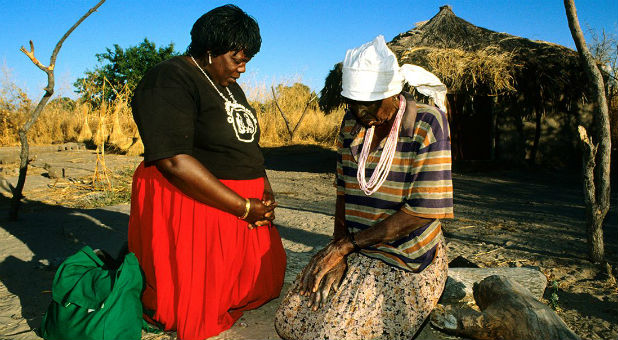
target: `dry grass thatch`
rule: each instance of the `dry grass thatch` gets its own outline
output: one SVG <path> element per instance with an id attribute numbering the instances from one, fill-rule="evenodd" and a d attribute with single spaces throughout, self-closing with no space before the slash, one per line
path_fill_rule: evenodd
<path id="1" fill-rule="evenodd" d="M 473 51 L 466 51 L 461 49 L 447 48 L 419 47 L 411 48 L 403 52 L 401 57 L 403 64 L 408 60 L 415 60 L 415 64 L 431 70 L 444 82 L 448 84 L 450 89 L 457 89 L 461 91 L 474 92 L 479 90 L 491 93 L 497 93 L 515 91 L 515 79 L 513 75 L 517 69 L 523 66 L 515 62 L 514 53 L 501 51 L 495 47 L 490 46 L 481 50 Z"/>
<path id="2" fill-rule="evenodd" d="M 88 113 L 89 109 L 87 105 L 82 105 L 82 124 L 80 128 L 80 131 L 77 137 L 77 141 L 80 142 L 84 142 L 89 141 L 91 140 L 93 135 L 92 131 L 88 122 Z"/>
<path id="3" fill-rule="evenodd" d="M 403 63 L 418 63 L 426 59 L 435 58 L 436 50 L 442 50 L 446 53 L 452 53 L 451 61 L 462 58 L 459 63 L 468 63 L 480 66 L 468 68 L 466 72 L 451 77 L 452 82 L 445 80 L 447 86 L 452 92 L 468 91 L 473 88 L 477 88 L 474 83 L 476 79 L 483 79 L 481 91 L 475 91 L 475 94 L 490 94 L 500 92 L 505 89 L 500 84 L 512 84 L 513 89 L 527 94 L 540 100 L 562 97 L 565 92 L 577 96 L 581 95 L 580 84 L 582 73 L 576 52 L 563 46 L 543 41 L 535 41 L 478 27 L 456 16 L 449 6 L 443 6 L 437 15 L 426 23 L 396 37 L 388 45 Z M 429 47 L 425 56 L 420 53 L 409 54 L 420 47 Z M 505 67 L 505 62 L 511 62 L 514 67 Z M 439 73 L 440 69 L 429 69 Z"/>
<path id="4" fill-rule="evenodd" d="M 436 74 L 442 79 L 451 93 L 464 93 L 472 95 L 490 95 L 513 92 L 518 92 L 526 96 L 530 102 L 536 102 L 541 106 L 547 101 L 554 101 L 581 97 L 583 90 L 581 86 L 583 74 L 575 51 L 556 44 L 540 41 L 535 41 L 478 27 L 456 16 L 449 6 L 443 6 L 437 15 L 428 21 L 419 23 L 416 27 L 395 37 L 388 45 L 398 58 L 400 64 L 409 63 L 419 65 Z M 341 76 L 335 67 L 327 78 L 320 103 L 321 109 L 328 112 L 341 104 L 340 94 L 330 90 L 340 87 Z"/>

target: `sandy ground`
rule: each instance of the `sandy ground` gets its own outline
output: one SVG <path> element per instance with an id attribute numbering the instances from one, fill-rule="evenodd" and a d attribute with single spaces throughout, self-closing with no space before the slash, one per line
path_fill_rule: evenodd
<path id="1" fill-rule="evenodd" d="M 597 267 L 586 261 L 585 220 L 579 173 L 565 171 L 492 169 L 483 164 L 454 171 L 456 219 L 444 221 L 449 258 L 462 256 L 482 267 L 506 267 L 535 266 L 558 285 L 558 313 L 576 333 L 586 339 L 618 339 L 618 291 L 616 285 L 608 280 Z M 58 146 L 33 147 L 31 154 L 36 155 L 29 173 L 25 193 L 28 201 L 22 208 L 18 222 L 10 222 L 6 219 L 9 204 L 7 189 L 16 182 L 17 148 L 0 148 L 0 209 L 0 339 L 37 339 L 36 330 L 50 300 L 50 289 L 55 270 L 60 262 L 85 244 L 117 253 L 125 238 L 128 220 L 128 204 L 92 209 L 75 209 L 64 206 L 66 190 L 83 178 L 91 178 L 97 157 L 92 151 L 75 148 L 58 152 Z M 275 190 L 279 204 L 276 221 L 288 255 L 284 292 L 312 255 L 329 241 L 332 229 L 334 204 L 333 169 L 335 156 L 333 151 L 311 146 L 264 149 L 267 162 L 268 174 Z M 214 339 L 279 339 L 273 327 L 273 315 L 280 300 L 276 299 L 256 310 L 248 312 L 229 330 Z M 615 276 L 618 265 L 618 217 L 614 190 L 612 206 L 605 228 L 606 255 Z M 112 170 L 134 168 L 141 160 L 137 157 L 106 155 L 106 166 Z M 418 338 L 425 339 L 448 338 L 427 326 Z M 175 334 L 144 334 L 143 339 L 175 339 Z M 64 168 L 64 178 L 48 178 L 50 166 L 61 174 Z M 554 289 L 547 287 L 544 299 L 549 299 Z"/>

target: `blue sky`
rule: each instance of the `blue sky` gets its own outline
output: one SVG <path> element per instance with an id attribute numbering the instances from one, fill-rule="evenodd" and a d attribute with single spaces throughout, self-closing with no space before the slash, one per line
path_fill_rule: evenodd
<path id="1" fill-rule="evenodd" d="M 341 61 L 347 49 L 356 47 L 383 33 L 388 42 L 397 34 L 413 28 L 416 22 L 427 20 L 436 14 L 442 5 L 451 5 L 456 15 L 478 26 L 531 39 L 548 41 L 574 48 L 566 20 L 563 2 L 558 0 L 467 1 L 463 0 L 419 1 L 327 1 L 319 0 L 261 1 L 254 0 L 233 2 L 255 18 L 260 25 L 263 42 L 261 50 L 248 65 L 245 81 L 270 84 L 299 79 L 318 92 L 328 72 L 336 62 Z M 136 45 L 146 37 L 160 45 L 175 44 L 177 50 L 184 51 L 190 40 L 189 32 L 196 19 L 207 11 L 230 1 L 206 1 L 108 0 L 76 29 L 63 45 L 56 63 L 56 92 L 74 97 L 72 83 L 86 71 L 97 66 L 95 55 L 116 44 L 125 47 Z M 45 74 L 33 65 L 28 58 L 19 51 L 20 46 L 28 46 L 28 40 L 34 40 L 36 56 L 47 66 L 53 48 L 63 33 L 97 1 L 78 0 L 0 0 L 0 67 L 9 72 L 11 79 L 35 100 L 39 98 L 46 83 Z M 618 34 L 618 0 L 575 0 L 581 25 L 597 31 L 603 29 L 614 34 Z"/>

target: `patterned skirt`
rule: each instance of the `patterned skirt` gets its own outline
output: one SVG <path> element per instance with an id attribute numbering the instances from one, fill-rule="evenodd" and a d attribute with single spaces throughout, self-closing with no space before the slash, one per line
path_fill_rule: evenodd
<path id="1" fill-rule="evenodd" d="M 301 283 L 298 276 L 283 300 L 275 316 L 275 326 L 278 333 L 282 338 L 291 340 L 310 339 L 409 339 L 413 337 L 437 303 L 442 293 L 447 276 L 448 263 L 443 241 L 439 244 L 433 262 L 420 273 L 407 272 L 366 256 L 355 254 L 348 255 L 348 270 L 337 291 L 331 294 L 319 310 L 313 311 L 307 305 L 309 298 L 296 293 Z"/>

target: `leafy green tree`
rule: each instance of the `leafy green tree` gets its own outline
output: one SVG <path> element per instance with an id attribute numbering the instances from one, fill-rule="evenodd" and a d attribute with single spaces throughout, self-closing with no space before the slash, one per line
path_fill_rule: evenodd
<path id="1" fill-rule="evenodd" d="M 48 105 L 50 106 L 54 106 L 59 107 L 66 111 L 71 111 L 75 109 L 76 103 L 74 100 L 68 97 L 57 97 L 57 98 L 50 100 Z"/>
<path id="2" fill-rule="evenodd" d="M 111 48 L 106 48 L 106 52 L 95 54 L 100 65 L 92 71 L 86 71 L 83 78 L 78 78 L 74 84 L 77 93 L 81 94 L 83 99 L 98 107 L 103 100 L 110 101 L 123 94 L 131 94 L 147 70 L 161 62 L 179 54 L 179 52 L 174 51 L 174 44 L 170 43 L 169 45 L 157 48 L 155 43 L 146 38 L 136 46 L 131 46 L 125 49 L 116 44 Z"/>

